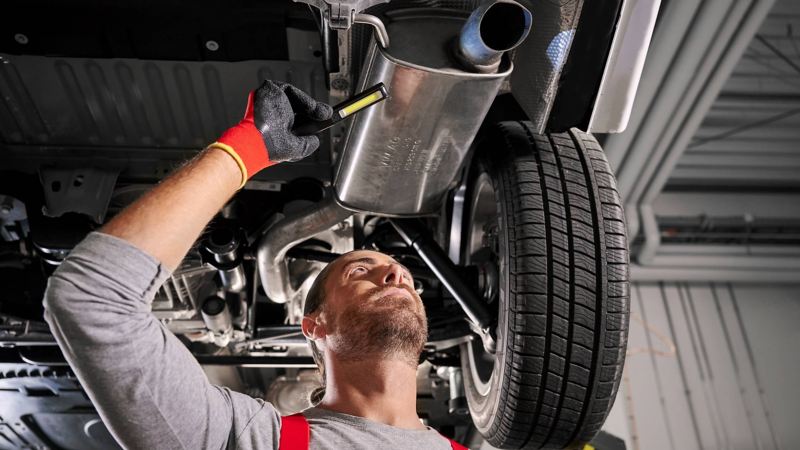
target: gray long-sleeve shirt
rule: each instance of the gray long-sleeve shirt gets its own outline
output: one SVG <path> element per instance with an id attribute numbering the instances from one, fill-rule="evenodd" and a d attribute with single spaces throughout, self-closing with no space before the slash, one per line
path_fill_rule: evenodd
<path id="1" fill-rule="evenodd" d="M 170 273 L 154 258 L 123 240 L 100 233 L 92 233 L 75 249 L 50 278 L 45 296 L 45 318 L 64 354 L 108 428 L 124 447 L 139 449 L 256 449 L 279 448 L 280 416 L 271 404 L 210 383 L 194 357 L 151 313 L 150 305 L 157 290 Z M 313 408 L 304 412 L 311 428 L 310 449 L 395 448 L 445 450 L 451 448 L 449 442 L 434 430 L 407 430 L 344 414 Z"/>

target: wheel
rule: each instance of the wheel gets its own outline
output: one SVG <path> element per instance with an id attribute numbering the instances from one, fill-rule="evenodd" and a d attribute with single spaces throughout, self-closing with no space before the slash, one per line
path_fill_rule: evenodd
<path id="1" fill-rule="evenodd" d="M 483 286 L 497 285 L 495 289 L 483 288 L 484 297 L 497 312 L 496 351 L 489 353 L 479 338 L 461 346 L 464 386 L 473 423 L 489 443 L 498 448 L 565 448 L 588 442 L 600 429 L 613 403 L 622 373 L 626 346 L 629 310 L 628 257 L 625 222 L 616 183 L 601 148 L 592 136 L 577 130 L 557 134 L 535 135 L 529 122 L 503 122 L 480 145 L 471 171 L 465 218 L 464 262 L 481 268 Z"/>

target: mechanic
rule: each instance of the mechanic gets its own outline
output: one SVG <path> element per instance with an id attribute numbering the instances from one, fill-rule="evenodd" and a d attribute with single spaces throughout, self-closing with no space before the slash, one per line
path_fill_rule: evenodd
<path id="1" fill-rule="evenodd" d="M 50 278 L 45 296 L 45 317 L 63 353 L 113 436 L 126 448 L 148 449 L 261 448 L 302 449 L 384 448 L 445 449 L 461 447 L 420 422 L 416 412 L 416 368 L 427 334 L 425 311 L 408 271 L 389 256 L 371 251 L 351 251 L 328 265 L 317 279 L 307 299 L 302 329 L 323 372 L 325 390 L 320 403 L 298 415 L 282 418 L 269 403 L 211 384 L 188 349 L 151 314 L 151 303 L 159 287 L 181 261 L 208 222 L 247 180 L 261 169 L 285 161 L 295 161 L 310 155 L 320 145 L 317 136 L 296 136 L 290 131 L 296 114 L 323 121 L 331 116 L 332 108 L 290 85 L 267 81 L 249 96 L 245 118 L 202 152 L 112 219 L 100 231 L 89 234 L 70 254 Z"/>

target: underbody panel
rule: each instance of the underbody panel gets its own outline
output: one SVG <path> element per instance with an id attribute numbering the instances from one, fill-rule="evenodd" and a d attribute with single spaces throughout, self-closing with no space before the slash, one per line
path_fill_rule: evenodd
<path id="1" fill-rule="evenodd" d="M 153 182 L 214 140 L 231 124 L 240 119 L 249 91 L 265 79 L 286 80 L 317 98 L 326 98 L 323 69 L 317 63 L 301 61 L 182 62 L 127 59 L 95 59 L 6 55 L 0 55 L 0 119 L 0 138 L 5 144 L 0 150 L 0 165 L 30 172 L 55 163 L 78 167 L 90 165 L 118 171 L 123 179 Z M 312 158 L 264 173 L 259 178 L 275 180 L 305 176 L 327 179 L 330 173 L 329 152 L 318 152 Z"/>

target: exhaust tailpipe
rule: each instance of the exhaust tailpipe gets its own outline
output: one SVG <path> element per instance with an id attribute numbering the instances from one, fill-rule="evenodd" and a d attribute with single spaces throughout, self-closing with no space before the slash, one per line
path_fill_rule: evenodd
<path id="1" fill-rule="evenodd" d="M 497 71 L 503 54 L 515 48 L 523 42 L 529 33 L 532 21 L 532 16 L 529 10 L 516 2 L 508 1 L 499 1 L 482 5 L 473 11 L 462 28 L 456 48 L 456 55 L 466 68 L 483 73 L 492 73 Z"/>

